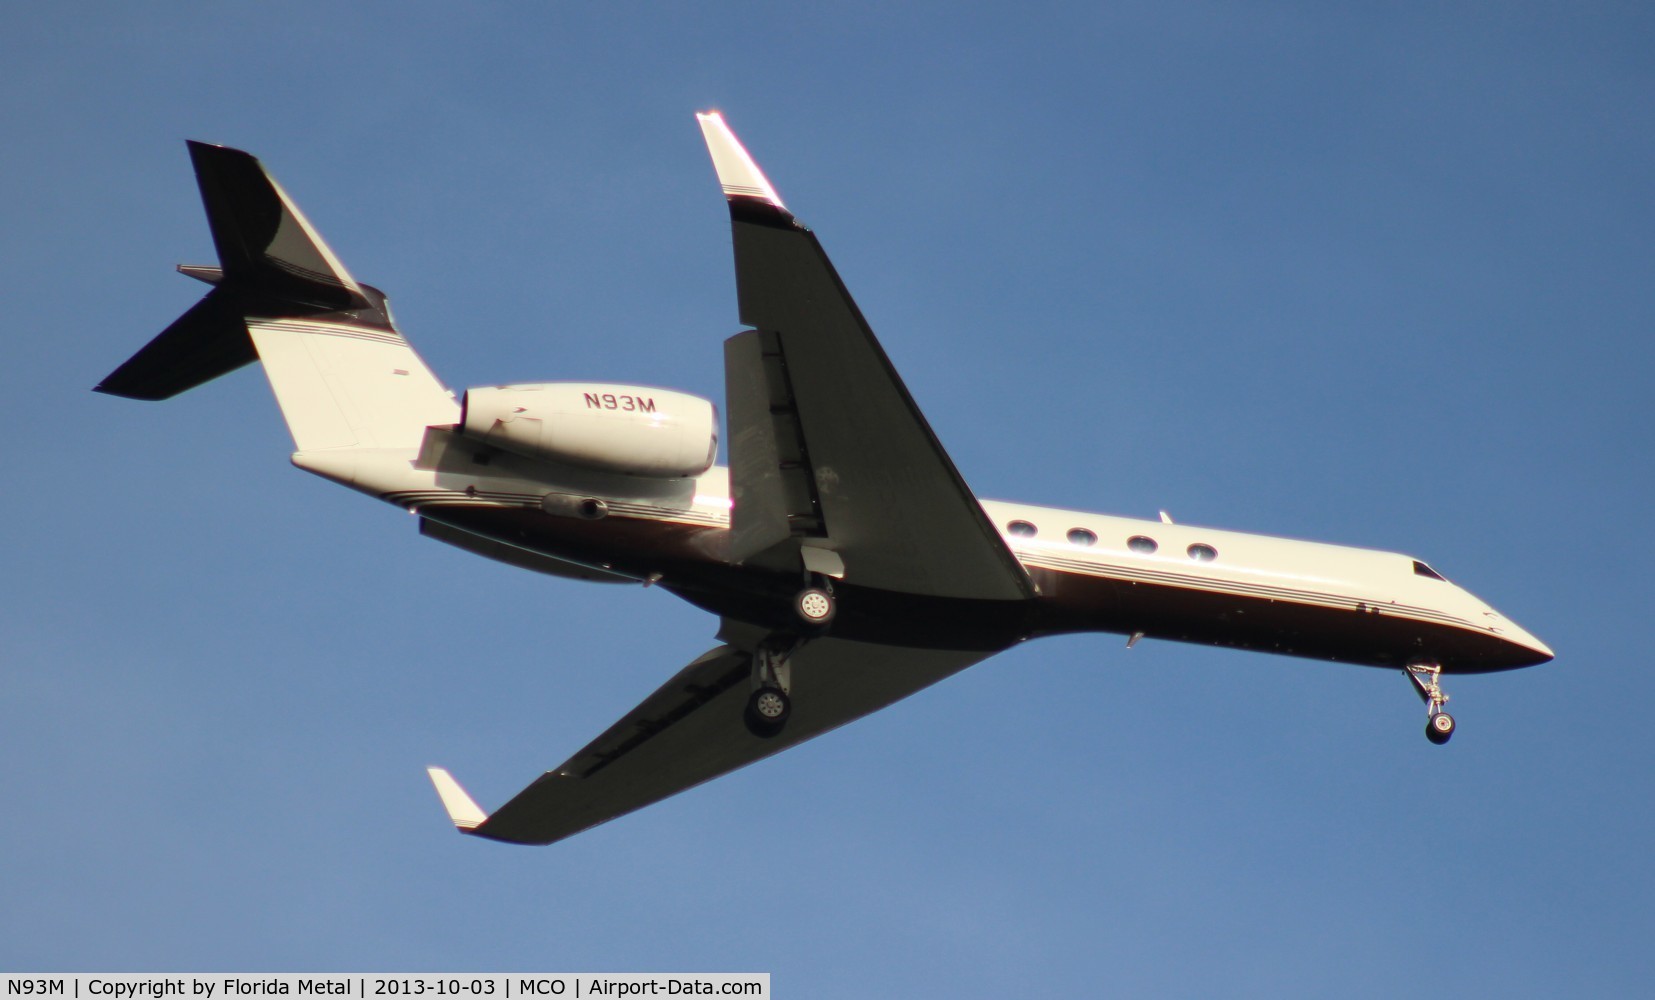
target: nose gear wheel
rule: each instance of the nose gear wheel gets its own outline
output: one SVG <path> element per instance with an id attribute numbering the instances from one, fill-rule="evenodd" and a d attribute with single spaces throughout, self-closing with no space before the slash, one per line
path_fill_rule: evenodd
<path id="1" fill-rule="evenodd" d="M 1434 662 L 1409 663 L 1405 671 L 1416 692 L 1426 704 L 1428 716 L 1426 730 L 1427 739 L 1438 746 L 1447 743 L 1456 729 L 1456 721 L 1443 709 L 1450 697 L 1443 691 L 1440 682 L 1442 667 Z"/>

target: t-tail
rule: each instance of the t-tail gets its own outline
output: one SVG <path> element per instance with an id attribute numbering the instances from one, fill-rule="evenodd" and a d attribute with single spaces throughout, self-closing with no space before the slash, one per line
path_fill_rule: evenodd
<path id="1" fill-rule="evenodd" d="M 456 423 L 460 407 L 396 329 L 384 294 L 354 279 L 293 202 L 253 156 L 243 151 L 191 141 L 188 145 L 219 260 L 219 266 L 180 265 L 179 271 L 213 286 L 206 296 L 100 383 L 95 391 L 141 400 L 164 400 L 260 359 L 299 451 L 418 447 L 427 426 Z"/>

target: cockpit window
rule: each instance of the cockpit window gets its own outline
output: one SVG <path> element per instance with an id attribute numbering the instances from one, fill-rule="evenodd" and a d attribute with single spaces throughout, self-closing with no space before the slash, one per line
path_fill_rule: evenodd
<path id="1" fill-rule="evenodd" d="M 1023 538 L 1032 538 L 1037 534 L 1038 528 L 1033 524 L 1024 520 L 1014 520 L 1007 525 L 1007 529 L 1010 534 Z"/>
<path id="2" fill-rule="evenodd" d="M 1445 578 L 1421 561 L 1415 560 L 1413 563 L 1414 574 L 1436 580 L 1442 580 L 1446 582 Z"/>

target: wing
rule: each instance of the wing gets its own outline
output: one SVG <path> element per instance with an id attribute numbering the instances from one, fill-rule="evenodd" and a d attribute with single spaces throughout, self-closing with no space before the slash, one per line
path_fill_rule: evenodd
<path id="1" fill-rule="evenodd" d="M 786 570 L 805 565 L 871 588 L 943 597 L 1019 600 L 1033 596 L 1033 587 L 933 433 L 813 234 L 794 219 L 718 113 L 698 116 L 731 211 L 740 319 L 755 328 L 731 339 L 725 347 L 732 496 L 732 561 Z"/>
<path id="2" fill-rule="evenodd" d="M 752 735 L 742 721 L 744 706 L 751 689 L 751 651 L 764 636 L 730 625 L 720 636 L 732 640 L 698 658 L 577 754 L 542 776 L 490 816 L 484 813 L 444 769 L 431 768 L 430 775 L 453 822 L 463 832 L 500 841 L 528 844 L 552 843 L 774 754 L 892 703 L 991 655 L 987 653 L 906 649 L 827 638 L 805 644 L 791 659 L 793 711 L 783 732 L 769 740 Z"/>
<path id="3" fill-rule="evenodd" d="M 942 448 L 813 235 L 795 220 L 718 114 L 698 116 L 732 215 L 740 317 L 754 327 L 725 345 L 732 496 L 731 561 L 751 566 L 825 573 L 868 588 L 938 597 L 1020 601 L 1034 596 L 1033 586 Z M 791 640 L 727 621 L 718 646 L 690 664 L 594 741 L 488 816 L 441 768 L 430 775 L 457 829 L 474 835 L 516 843 L 549 844 L 769 756 L 890 704 L 989 656 L 989 652 L 904 648 L 824 636 L 794 649 L 788 661 L 792 712 L 780 733 L 765 739 L 751 733 L 742 717 L 753 687 L 755 651 Z"/>

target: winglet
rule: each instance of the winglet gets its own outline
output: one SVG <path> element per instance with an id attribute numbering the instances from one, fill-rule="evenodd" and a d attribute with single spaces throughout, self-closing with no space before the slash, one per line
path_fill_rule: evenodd
<path id="1" fill-rule="evenodd" d="M 785 206 L 770 183 L 728 126 L 718 111 L 696 114 L 723 191 L 732 200 L 739 198 L 756 199 L 785 211 Z"/>
<path id="2" fill-rule="evenodd" d="M 445 768 L 429 767 L 428 774 L 452 822 L 463 833 L 470 833 L 489 818 Z"/>

